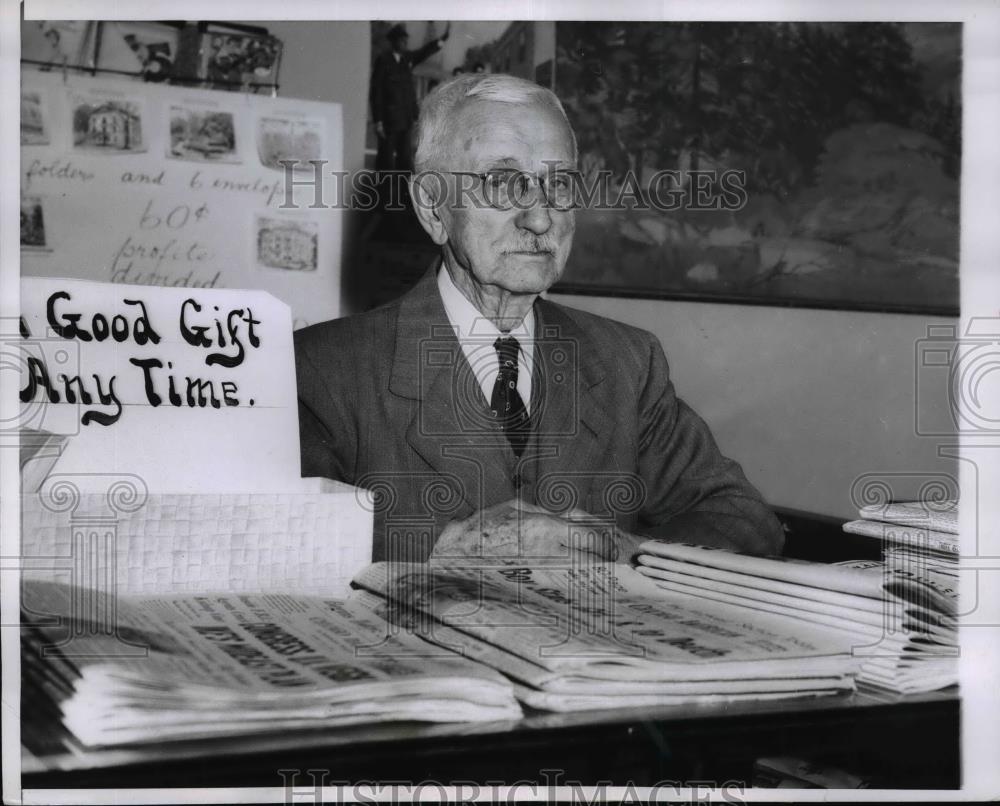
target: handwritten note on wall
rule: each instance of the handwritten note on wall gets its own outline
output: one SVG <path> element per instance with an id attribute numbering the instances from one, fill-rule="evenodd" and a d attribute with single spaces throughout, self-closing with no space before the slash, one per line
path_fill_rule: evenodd
<path id="1" fill-rule="evenodd" d="M 87 279 L 129 287 L 154 285 L 195 289 L 248 288 L 265 289 L 291 306 L 295 327 L 340 316 L 341 210 L 311 208 L 316 196 L 310 168 L 296 172 L 296 185 L 289 190 L 295 209 L 281 209 L 288 202 L 282 159 L 325 160 L 323 175 L 329 180 L 342 164 L 341 105 L 73 76 L 25 70 L 22 75 L 21 245 L 22 275 Z M 335 204 L 335 192 L 325 191 L 323 199 Z"/>
<path id="2" fill-rule="evenodd" d="M 294 490 L 299 478 L 298 425 L 290 309 L 265 292 L 198 288 L 162 288 L 44 278 L 22 279 L 20 335 L 22 424 L 28 427 L 69 436 L 68 445 L 58 464 L 61 473 L 80 473 L 84 477 L 110 473 L 129 473 L 141 476 L 151 490 L 237 492 Z"/>

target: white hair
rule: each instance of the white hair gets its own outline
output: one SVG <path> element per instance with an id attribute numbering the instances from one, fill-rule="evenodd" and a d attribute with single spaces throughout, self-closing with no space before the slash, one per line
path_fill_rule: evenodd
<path id="1" fill-rule="evenodd" d="M 538 103 L 556 110 L 565 122 L 571 139 L 574 160 L 577 154 L 576 138 L 561 102 L 551 90 L 535 83 L 512 75 L 475 73 L 459 75 L 436 87 L 422 102 L 416 128 L 415 170 L 419 172 L 444 166 L 434 164 L 442 157 L 447 145 L 454 133 L 452 119 L 458 108 L 465 102 L 477 99 L 519 105 Z"/>

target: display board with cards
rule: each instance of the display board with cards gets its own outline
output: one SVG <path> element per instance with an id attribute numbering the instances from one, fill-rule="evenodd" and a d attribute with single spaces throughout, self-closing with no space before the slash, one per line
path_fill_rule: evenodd
<path id="1" fill-rule="evenodd" d="M 341 219 L 338 176 L 342 163 L 342 108 L 337 104 L 205 90 L 25 69 L 21 77 L 21 263 L 24 276 L 68 277 L 121 284 L 205 288 L 253 288 L 268 291 L 291 306 L 295 327 L 340 316 Z"/>

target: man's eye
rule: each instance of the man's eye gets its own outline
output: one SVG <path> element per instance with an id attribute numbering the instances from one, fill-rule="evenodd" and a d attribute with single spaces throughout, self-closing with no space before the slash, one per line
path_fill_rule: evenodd
<path id="1" fill-rule="evenodd" d="M 570 176 L 565 174 L 554 174 L 549 181 L 549 186 L 553 191 L 562 192 L 570 190 L 572 186 L 572 180 Z"/>
<path id="2" fill-rule="evenodd" d="M 498 190 L 506 188 L 511 176 L 510 172 L 502 171 L 486 172 L 484 180 L 488 190 Z"/>

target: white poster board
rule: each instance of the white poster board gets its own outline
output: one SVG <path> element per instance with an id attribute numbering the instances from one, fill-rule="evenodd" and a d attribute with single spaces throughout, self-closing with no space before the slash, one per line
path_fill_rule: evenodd
<path id="1" fill-rule="evenodd" d="M 176 493 L 283 492 L 300 489 L 297 401 L 290 312 L 288 306 L 262 291 L 183 288 L 135 287 L 59 279 L 23 278 L 21 288 L 21 425 L 70 437 L 57 466 L 60 473 L 99 474 L 131 474 L 140 476 L 151 491 Z"/>
<path id="2" fill-rule="evenodd" d="M 5 365 L 20 364 L 21 424 L 29 441 L 42 432 L 61 436 L 57 455 L 36 459 L 46 476 L 22 496 L 22 560 L 44 578 L 68 572 L 76 585 L 105 585 L 111 572 L 118 590 L 136 593 L 191 591 L 307 591 L 346 596 L 350 579 L 371 560 L 373 516 L 368 494 L 343 483 L 300 476 L 298 415 L 291 318 L 288 306 L 262 291 L 127 286 L 65 279 L 23 278 L 19 334 L 6 333 L 2 342 Z"/>
<path id="3" fill-rule="evenodd" d="M 21 256 L 22 276 L 71 277 L 119 284 L 198 288 L 254 288 L 268 291 L 291 306 L 295 328 L 339 316 L 342 212 L 336 209 L 338 186 L 333 173 L 342 167 L 342 114 L 341 105 L 228 92 L 201 90 L 114 79 L 73 76 L 22 70 Z M 313 165 L 300 162 L 289 199 L 286 195 L 286 171 L 280 160 L 325 160 L 318 175 L 323 206 L 315 207 L 317 190 Z"/>

